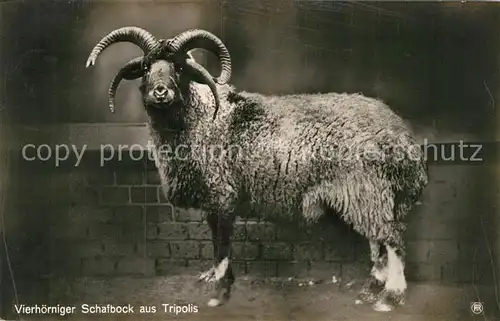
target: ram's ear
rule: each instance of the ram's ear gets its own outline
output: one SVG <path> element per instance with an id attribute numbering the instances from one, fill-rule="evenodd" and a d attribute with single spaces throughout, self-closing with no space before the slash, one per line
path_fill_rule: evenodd
<path id="1" fill-rule="evenodd" d="M 143 62 L 143 57 L 137 57 L 128 62 L 121 70 L 122 74 L 122 78 L 126 80 L 132 80 L 137 79 L 142 77 L 144 73 Z"/>
<path id="2" fill-rule="evenodd" d="M 125 72 L 124 73 L 123 78 L 127 80 L 134 80 L 142 77 L 143 76 L 143 72 L 142 68 L 139 67 L 138 69 L 128 70 Z"/>

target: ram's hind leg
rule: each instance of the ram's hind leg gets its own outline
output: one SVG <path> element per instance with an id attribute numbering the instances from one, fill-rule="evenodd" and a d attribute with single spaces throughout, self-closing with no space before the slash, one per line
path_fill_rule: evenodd
<path id="1" fill-rule="evenodd" d="M 387 278 L 384 289 L 380 293 L 376 302 L 373 307 L 377 311 L 391 311 L 395 306 L 404 304 L 407 285 L 404 271 L 405 261 L 404 263 L 405 251 L 404 243 L 402 236 L 404 228 L 403 224 L 401 223 L 392 222 L 387 228 L 385 240 L 383 242 L 387 252 Z"/>
<path id="2" fill-rule="evenodd" d="M 384 247 L 377 241 L 369 240 L 370 248 L 371 261 L 373 264 L 370 275 L 365 282 L 362 287 L 355 302 L 356 304 L 369 303 L 376 301 L 377 295 L 382 289 L 387 279 L 387 255 Z"/>
<path id="3" fill-rule="evenodd" d="M 230 217 L 222 216 L 214 214 L 208 214 L 207 220 L 211 230 L 214 254 L 214 267 L 201 275 L 204 279 L 213 285 L 213 292 L 208 304 L 211 307 L 219 306 L 230 298 L 231 288 L 235 278 L 231 266 L 231 238 L 233 231 L 234 218 Z"/>

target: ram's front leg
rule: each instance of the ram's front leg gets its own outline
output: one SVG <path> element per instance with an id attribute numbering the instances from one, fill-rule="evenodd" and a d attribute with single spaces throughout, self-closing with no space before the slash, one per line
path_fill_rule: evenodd
<path id="1" fill-rule="evenodd" d="M 202 278 L 212 284 L 213 284 L 213 292 L 208 304 L 211 307 L 219 306 L 230 298 L 231 287 L 234 282 L 235 278 L 232 271 L 231 264 L 231 239 L 233 231 L 234 218 L 232 215 L 228 215 L 209 213 L 207 219 L 209 225 L 212 233 L 212 237 L 214 254 L 214 266 L 208 271 L 202 274 Z"/>

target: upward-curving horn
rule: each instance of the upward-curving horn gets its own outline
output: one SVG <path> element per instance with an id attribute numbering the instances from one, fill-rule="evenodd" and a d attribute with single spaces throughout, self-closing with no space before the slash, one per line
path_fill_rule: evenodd
<path id="1" fill-rule="evenodd" d="M 115 30 L 111 32 L 100 40 L 96 46 L 93 49 L 87 60 L 86 65 L 87 69 L 90 66 L 94 65 L 98 55 L 108 47 L 113 44 L 119 42 L 129 42 L 134 44 L 138 46 L 143 52 L 145 56 L 152 51 L 160 46 L 160 44 L 152 34 L 147 31 L 143 29 L 138 27 L 131 26 L 129 27 L 123 27 Z"/>
<path id="2" fill-rule="evenodd" d="M 175 37 L 167 41 L 165 45 L 168 49 L 174 53 L 185 53 L 196 48 L 204 49 L 213 53 L 218 57 L 221 67 L 221 73 L 218 77 L 214 77 L 214 81 L 220 84 L 225 84 L 230 80 L 231 74 L 231 60 L 229 52 L 222 40 L 213 34 L 205 30 L 197 29 L 192 29 L 181 33 Z"/>

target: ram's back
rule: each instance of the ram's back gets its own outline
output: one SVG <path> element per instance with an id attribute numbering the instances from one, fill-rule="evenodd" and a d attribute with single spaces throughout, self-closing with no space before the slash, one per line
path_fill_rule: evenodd
<path id="1" fill-rule="evenodd" d="M 305 195 L 321 184 L 345 184 L 350 181 L 359 183 L 358 190 L 363 185 L 372 184 L 374 189 L 390 187 L 396 191 L 407 192 L 409 196 L 400 200 L 406 204 L 413 203 L 427 183 L 426 168 L 420 149 L 403 120 L 381 101 L 356 94 L 310 94 L 279 96 L 266 96 L 244 92 L 229 95 L 228 100 L 232 102 L 226 136 L 231 147 L 232 155 L 228 159 L 231 174 L 240 192 L 243 203 L 252 205 L 257 212 L 270 211 L 278 215 L 282 212 L 300 211 Z"/>

